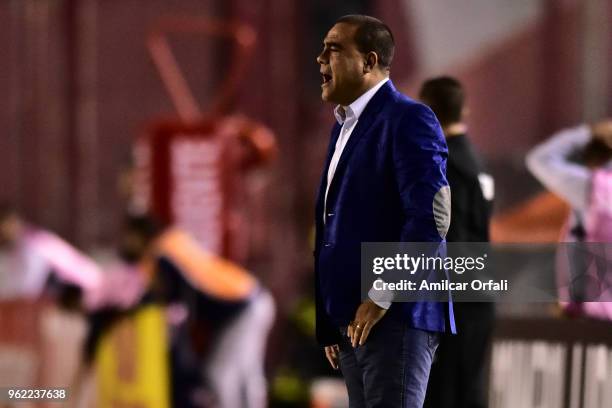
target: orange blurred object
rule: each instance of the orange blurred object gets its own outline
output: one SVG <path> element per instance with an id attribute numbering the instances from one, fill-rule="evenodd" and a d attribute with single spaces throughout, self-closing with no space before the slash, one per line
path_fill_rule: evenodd
<path id="1" fill-rule="evenodd" d="M 548 192 L 544 192 L 532 198 L 493 218 L 491 225 L 491 242 L 516 243 L 555 243 L 559 241 L 563 227 L 569 215 L 570 208 L 560 197 Z"/>

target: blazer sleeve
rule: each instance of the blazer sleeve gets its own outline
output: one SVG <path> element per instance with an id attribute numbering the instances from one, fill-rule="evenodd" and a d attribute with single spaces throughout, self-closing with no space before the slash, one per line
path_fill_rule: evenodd
<path id="1" fill-rule="evenodd" d="M 441 128 L 433 112 L 426 105 L 416 104 L 410 106 L 401 118 L 393 136 L 393 160 L 397 184 L 404 215 L 402 222 L 401 242 L 440 242 L 444 240 L 450 224 L 451 199 L 449 186 L 446 177 L 446 165 L 448 150 Z"/>
<path id="2" fill-rule="evenodd" d="M 315 324 L 315 334 L 317 342 L 322 346 L 328 346 L 337 344 L 341 341 L 340 334 L 337 327 L 331 322 L 329 317 L 325 311 L 325 307 L 322 302 L 322 298 L 320 293 L 318 276 L 315 275 L 315 291 L 316 289 L 315 298 L 316 303 L 315 306 L 316 319 Z"/>

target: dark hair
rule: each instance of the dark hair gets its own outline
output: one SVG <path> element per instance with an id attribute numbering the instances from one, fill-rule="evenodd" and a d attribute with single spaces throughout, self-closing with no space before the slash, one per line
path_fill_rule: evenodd
<path id="1" fill-rule="evenodd" d="M 149 243 L 159 236 L 164 229 L 161 223 L 151 215 L 128 215 L 125 220 L 123 229 L 128 232 L 132 232 L 137 234 L 143 238 L 146 243 Z"/>
<path id="2" fill-rule="evenodd" d="M 430 107 L 438 119 L 441 125 L 444 127 L 462 120 L 462 114 L 465 98 L 465 92 L 460 82 L 454 78 L 445 76 L 429 79 L 423 84 L 419 93 L 419 97 L 424 103 Z"/>
<path id="3" fill-rule="evenodd" d="M 593 138 L 585 147 L 580 157 L 584 163 L 588 166 L 598 167 L 605 164 L 612 159 L 612 150 L 606 143 L 601 140 Z"/>
<path id="4" fill-rule="evenodd" d="M 369 52 L 375 52 L 378 57 L 378 63 L 382 68 L 389 69 L 393 59 L 395 46 L 393 35 L 388 26 L 381 21 L 373 17 L 365 15 L 346 15 L 337 20 L 335 24 L 344 23 L 357 26 L 355 34 L 355 42 L 360 52 L 365 54 Z"/>

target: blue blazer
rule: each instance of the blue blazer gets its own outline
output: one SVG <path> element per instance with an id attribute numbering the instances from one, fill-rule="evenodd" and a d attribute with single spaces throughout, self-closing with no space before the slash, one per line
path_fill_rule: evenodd
<path id="1" fill-rule="evenodd" d="M 446 175 L 447 146 L 439 123 L 431 110 L 398 92 L 389 80 L 377 92 L 366 106 L 342 153 L 328 192 L 326 209 L 324 203 L 328 169 L 341 128 L 337 122 L 333 128 L 316 205 L 315 273 L 316 277 L 316 325 L 317 339 L 323 345 L 337 344 L 340 326 L 345 326 L 352 320 L 361 301 L 360 266 L 361 242 L 443 242 L 450 217 L 450 197 Z M 387 315 L 398 318 L 415 328 L 433 331 L 444 331 L 446 324 L 446 307 L 452 320 L 452 304 L 429 302 L 403 303 L 392 303 Z"/>

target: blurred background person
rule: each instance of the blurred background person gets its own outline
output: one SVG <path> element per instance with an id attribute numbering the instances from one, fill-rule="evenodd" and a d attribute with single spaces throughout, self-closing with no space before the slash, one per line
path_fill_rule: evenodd
<path id="1" fill-rule="evenodd" d="M 0 204 L 0 299 L 23 299 L 34 300 L 45 294 L 53 295 L 64 305 L 70 308 L 80 308 L 81 294 L 91 296 L 101 285 L 101 272 L 97 264 L 87 256 L 51 232 L 26 223 L 10 204 Z"/>
<path id="2" fill-rule="evenodd" d="M 52 232 L 27 223 L 9 203 L 0 204 L 0 320 L 2 324 L 0 339 L 0 384 L 27 387 L 68 386 L 73 372 L 78 365 L 80 345 L 85 333 L 83 313 L 90 306 L 97 295 L 102 282 L 102 274 L 98 265 L 90 258 Z"/>
<path id="3" fill-rule="evenodd" d="M 558 132 L 549 139 L 532 149 L 525 158 L 527 166 L 534 176 L 548 189 L 569 203 L 571 211 L 560 239 L 565 242 L 584 243 L 608 243 L 612 241 L 612 118 L 591 124 L 584 124 Z M 606 263 L 597 265 L 597 276 L 593 276 L 594 282 L 589 282 L 588 269 L 590 259 L 582 256 L 585 250 L 573 252 L 573 246 L 561 246 L 558 261 L 558 284 L 568 290 L 560 292 L 561 305 L 568 315 L 585 315 L 601 319 L 612 320 L 612 303 L 597 301 L 601 292 L 593 292 L 593 287 L 588 283 L 609 287 L 612 277 L 607 272 Z M 592 246 L 585 248 L 594 251 L 604 261 L 610 263 L 604 247 L 602 252 Z"/>
<path id="4" fill-rule="evenodd" d="M 448 146 L 447 177 L 451 190 L 451 220 L 446 239 L 450 243 L 488 242 L 494 190 L 492 177 L 483 172 L 483 166 L 467 135 L 468 129 L 465 120 L 467 110 L 465 102 L 466 96 L 464 88 L 459 81 L 452 77 L 444 76 L 430 79 L 424 82 L 419 93 L 419 99 L 431 108 L 440 122 Z M 472 303 L 464 302 L 454 302 L 457 334 L 443 336 L 433 364 L 427 391 L 425 407 L 437 407 L 475 408 L 487 406 L 486 379 L 486 363 L 492 337 L 494 321 L 494 304 L 487 302 Z"/>
<path id="5" fill-rule="evenodd" d="M 275 314 L 274 302 L 268 291 L 249 273 L 238 265 L 207 252 L 188 234 L 177 228 L 162 228 L 153 218 L 146 216 L 130 216 L 127 220 L 121 237 L 120 254 L 125 261 L 138 267 L 150 284 L 150 295 L 156 301 L 172 305 L 178 317 L 174 319 L 174 336 L 171 340 L 172 369 L 171 378 L 172 384 L 173 406 L 179 407 L 198 406 L 197 391 L 202 382 L 213 391 L 214 406 L 231 408 L 236 407 L 262 407 L 266 405 L 267 387 L 264 370 L 264 361 L 266 342 Z"/>
<path id="6" fill-rule="evenodd" d="M 597 204 L 599 190 L 605 191 L 609 189 L 609 175 L 612 171 L 612 119 L 607 119 L 590 125 L 586 124 L 563 130 L 555 134 L 548 140 L 536 146 L 527 154 L 526 165 L 535 177 L 548 189 L 561 197 L 571 205 L 572 212 L 567 231 L 567 235 L 562 239 L 581 240 L 612 239 L 605 236 L 611 225 L 595 223 L 591 220 L 594 215 L 589 211 L 599 211 L 592 206 Z M 604 204 L 612 205 L 612 202 Z"/>

